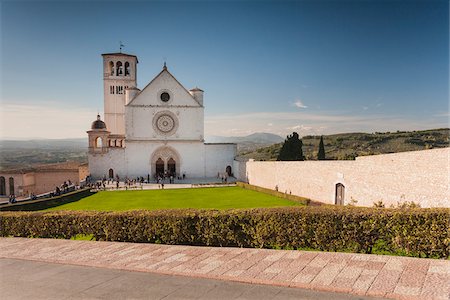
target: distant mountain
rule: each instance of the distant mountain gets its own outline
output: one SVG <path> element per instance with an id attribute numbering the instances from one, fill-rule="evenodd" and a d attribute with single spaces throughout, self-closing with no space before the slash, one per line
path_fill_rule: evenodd
<path id="1" fill-rule="evenodd" d="M 283 142 L 284 140 L 283 138 L 277 135 L 269 133 L 254 133 L 247 136 L 230 137 L 218 136 L 210 136 L 206 138 L 206 142 L 211 143 L 248 143 L 267 144 L 271 144 Z"/>

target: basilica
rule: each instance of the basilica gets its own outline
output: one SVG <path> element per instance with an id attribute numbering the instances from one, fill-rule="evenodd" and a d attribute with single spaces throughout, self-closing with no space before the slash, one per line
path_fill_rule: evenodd
<path id="1" fill-rule="evenodd" d="M 99 114 L 88 132 L 89 142 L 88 160 L 90 173 L 93 178 L 155 177 L 164 174 L 176 177 L 185 176 L 191 178 L 215 177 L 218 173 L 232 176 L 232 168 L 237 149 L 236 144 L 222 143 L 204 143 L 204 91 L 197 87 L 187 90 L 169 71 L 165 64 L 162 69 L 142 90 L 137 87 L 137 67 L 138 61 L 137 56 L 123 53 L 103 53 L 104 121 Z"/>

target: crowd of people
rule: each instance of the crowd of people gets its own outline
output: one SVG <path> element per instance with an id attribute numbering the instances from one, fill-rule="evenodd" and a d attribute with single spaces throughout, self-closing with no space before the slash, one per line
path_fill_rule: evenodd
<path id="1" fill-rule="evenodd" d="M 116 189 L 125 188 L 126 190 L 135 188 L 143 187 L 143 184 L 151 183 L 150 178 L 150 174 L 147 174 L 147 177 L 139 176 L 135 178 L 130 178 L 126 177 L 122 179 L 117 175 L 113 178 L 108 178 L 105 176 L 100 180 L 94 182 L 91 176 L 86 176 L 86 185 L 94 189 L 99 190 L 103 190 L 112 189 L 111 185 Z M 175 179 L 180 180 L 185 180 L 187 174 L 183 173 L 177 176 L 176 174 L 166 171 L 164 172 L 155 174 L 153 180 L 158 184 L 160 189 L 164 189 L 164 183 L 175 184 Z"/>

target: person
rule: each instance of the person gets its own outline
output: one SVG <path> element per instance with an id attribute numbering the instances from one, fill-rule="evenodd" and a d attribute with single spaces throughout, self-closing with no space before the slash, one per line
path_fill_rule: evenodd
<path id="1" fill-rule="evenodd" d="M 116 189 L 119 189 L 119 181 L 117 179 L 116 184 Z"/>
<path id="2" fill-rule="evenodd" d="M 183 180 L 186 178 L 186 175 L 184 171 L 182 176 Z"/>
<path id="3" fill-rule="evenodd" d="M 276 185 L 275 188 L 276 191 L 278 191 L 278 185 Z"/>
<path id="4" fill-rule="evenodd" d="M 161 183 L 161 189 L 164 189 L 164 183 Z"/>

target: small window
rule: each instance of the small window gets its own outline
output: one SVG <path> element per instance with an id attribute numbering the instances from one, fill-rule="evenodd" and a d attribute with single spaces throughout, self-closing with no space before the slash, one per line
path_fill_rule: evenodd
<path id="1" fill-rule="evenodd" d="M 118 61 L 120 62 L 117 62 L 116 67 L 116 76 L 122 76 L 123 74 L 123 67 L 122 62 Z"/>
<path id="2" fill-rule="evenodd" d="M 116 94 L 123 94 L 123 86 L 116 86 Z"/>
<path id="3" fill-rule="evenodd" d="M 114 86 L 110 86 L 110 94 L 114 94 Z"/>
<path id="4" fill-rule="evenodd" d="M 113 76 L 114 74 L 114 64 L 111 60 L 109 63 L 109 67 L 110 75 Z"/>
<path id="5" fill-rule="evenodd" d="M 125 76 L 129 76 L 130 74 L 130 64 L 129 62 L 125 62 Z"/>

